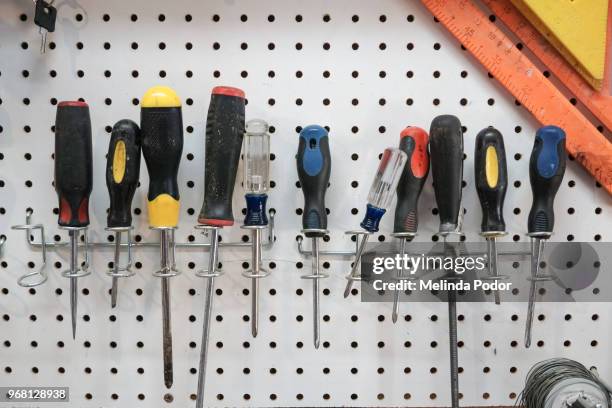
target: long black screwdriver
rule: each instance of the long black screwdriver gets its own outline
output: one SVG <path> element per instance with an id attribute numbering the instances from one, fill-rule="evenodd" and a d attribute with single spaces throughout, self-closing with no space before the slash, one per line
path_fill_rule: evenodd
<path id="1" fill-rule="evenodd" d="M 401 133 L 399 148 L 407 154 L 407 160 L 397 187 L 397 200 L 394 223 L 394 231 L 392 235 L 400 240 L 400 258 L 404 257 L 406 243 L 412 241 L 416 235 L 418 227 L 418 201 L 424 184 L 429 173 L 428 133 L 419 127 L 406 127 Z M 395 290 L 394 295 L 392 317 L 393 323 L 397 322 L 399 310 L 399 291 Z M 400 269 L 398 278 L 403 278 L 404 270 Z"/>
<path id="2" fill-rule="evenodd" d="M 183 134 L 181 101 L 173 89 L 163 86 L 149 88 L 141 102 L 142 150 L 149 175 L 149 187 L 147 196 L 149 223 L 151 229 L 158 230 L 160 234 L 160 269 L 153 274 L 161 279 L 164 375 L 164 381 L 167 388 L 171 388 L 173 381 L 172 342 L 170 308 L 170 285 L 169 278 L 178 274 L 174 260 L 174 231 L 178 225 L 180 209 L 180 198 L 177 177 L 183 145 Z"/>
<path id="3" fill-rule="evenodd" d="M 325 205 L 325 196 L 329 182 L 331 167 L 331 158 L 329 148 L 329 137 L 326 129 L 317 125 L 310 125 L 302 129 L 299 138 L 298 152 L 296 156 L 298 175 L 302 191 L 304 195 L 304 207 L 302 217 L 303 232 L 306 237 L 312 239 L 312 273 L 301 278 L 313 280 L 313 339 L 315 348 L 319 347 L 320 339 L 319 280 L 327 276 L 320 273 L 318 240 L 327 234 L 327 213 Z"/>
<path id="4" fill-rule="evenodd" d="M 457 117 L 450 115 L 443 115 L 435 118 L 432 122 L 430 130 L 430 143 L 431 165 L 433 177 L 433 185 L 440 219 L 439 236 L 443 237 L 445 257 L 448 249 L 447 242 L 449 235 L 462 235 L 461 231 L 462 209 L 461 205 L 462 193 L 463 159 L 463 136 L 461 124 Z M 457 341 L 457 324 L 456 293 L 455 289 L 448 289 L 449 328 L 451 397 L 452 408 L 459 408 L 458 354 Z"/>
<path id="5" fill-rule="evenodd" d="M 117 302 L 118 282 L 118 277 L 128 277 L 132 275 L 131 268 L 131 234 L 132 224 L 131 205 L 139 180 L 141 156 L 141 140 L 140 129 L 136 123 L 128 119 L 119 121 L 113 126 L 107 157 L 106 182 L 110 198 L 110 208 L 107 218 L 107 230 L 115 233 L 115 247 L 113 268 L 108 273 L 112 277 L 111 298 L 111 307 L 115 307 Z M 119 265 L 122 233 L 127 233 L 127 245 L 128 259 L 127 264 L 123 267 Z"/>
<path id="6" fill-rule="evenodd" d="M 211 246 L 208 270 L 199 272 L 198 275 L 207 279 L 205 294 L 205 300 L 202 337 L 198 376 L 198 387 L 196 403 L 196 408 L 202 408 L 204 404 L 204 392 L 207 357 L 214 290 L 214 278 L 221 274 L 217 271 L 219 240 L 219 230 L 224 227 L 234 225 L 234 218 L 232 208 L 232 199 L 245 129 L 245 95 L 242 89 L 220 86 L 213 88 L 207 118 L 205 148 L 205 194 L 202 208 L 198 218 L 199 227 L 210 232 L 211 240 Z"/>
<path id="7" fill-rule="evenodd" d="M 566 165 L 566 136 L 564 130 L 555 126 L 544 126 L 537 131 L 529 165 L 533 201 L 528 220 L 528 235 L 532 240 L 530 291 L 525 336 L 525 347 L 529 348 L 531 344 L 531 335 L 536 297 L 536 288 L 538 280 L 544 280 L 548 278 L 540 275 L 539 269 L 545 241 L 551 237 L 554 227 L 554 200 L 564 176 Z"/>
<path id="8" fill-rule="evenodd" d="M 84 102 L 76 101 L 65 101 L 58 104 L 55 127 L 55 167 L 54 171 L 55 187 L 59 200 L 59 216 L 58 223 L 61 228 L 69 231 L 71 252 L 70 269 L 61 274 L 70 279 L 70 293 L 72 332 L 74 339 L 76 335 L 77 303 L 77 278 L 90 274 L 87 262 L 87 246 L 85 250 L 85 263 L 84 267 L 79 267 L 78 250 L 79 235 L 82 230 L 87 244 L 86 229 L 90 222 L 89 217 L 89 197 L 92 191 L 93 179 L 91 124 L 88 105 Z"/>
<path id="9" fill-rule="evenodd" d="M 502 133 L 491 126 L 482 130 L 476 137 L 474 162 L 475 174 L 475 183 L 482 210 L 481 235 L 487 240 L 487 254 L 489 274 L 488 280 L 499 280 L 504 278 L 499 276 L 497 259 L 496 238 L 507 234 L 503 213 L 503 206 L 507 188 L 508 177 L 506 161 L 506 153 Z M 495 289 L 494 294 L 495 303 L 499 305 L 501 302 L 499 290 Z"/>

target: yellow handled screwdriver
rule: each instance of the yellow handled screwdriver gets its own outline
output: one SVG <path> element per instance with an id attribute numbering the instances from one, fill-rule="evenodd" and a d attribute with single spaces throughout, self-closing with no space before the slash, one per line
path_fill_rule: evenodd
<path id="1" fill-rule="evenodd" d="M 173 89 L 163 86 L 149 88 L 141 102 L 141 124 L 142 150 L 150 179 L 148 193 L 148 212 L 150 228 L 160 232 L 160 269 L 153 274 L 162 279 L 163 346 L 164 374 L 164 381 L 167 388 L 171 388 L 173 381 L 171 320 L 170 315 L 170 295 L 169 278 L 178 274 L 175 266 L 174 251 L 174 231 L 178 225 L 180 206 L 177 176 L 183 145 L 183 134 L 181 101 Z"/>

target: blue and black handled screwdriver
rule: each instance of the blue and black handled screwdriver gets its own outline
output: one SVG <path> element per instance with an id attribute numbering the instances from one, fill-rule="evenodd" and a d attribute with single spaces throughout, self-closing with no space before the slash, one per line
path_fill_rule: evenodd
<path id="1" fill-rule="evenodd" d="M 306 127 L 300 132 L 298 152 L 296 157 L 298 174 L 305 201 L 302 218 L 303 233 L 308 238 L 312 238 L 312 274 L 303 276 L 302 279 L 311 279 L 313 283 L 313 314 L 314 344 L 315 348 L 319 348 L 320 338 L 319 285 L 319 279 L 326 277 L 320 273 L 318 240 L 327 234 L 327 214 L 325 204 L 325 196 L 329 182 L 331 166 L 331 161 L 328 132 L 323 127 L 316 125 L 311 125 Z"/>
<path id="2" fill-rule="evenodd" d="M 506 235 L 506 227 L 503 215 L 503 206 L 507 188 L 508 177 L 506 161 L 506 155 L 502 133 L 491 126 L 480 131 L 476 138 L 474 163 L 475 173 L 475 183 L 482 210 L 481 236 L 485 237 L 487 244 L 488 269 L 489 275 L 486 280 L 498 280 L 505 279 L 498 272 L 496 238 Z M 499 290 L 495 289 L 494 298 L 497 305 L 501 303 Z"/>
<path id="3" fill-rule="evenodd" d="M 531 278 L 528 309 L 526 322 L 525 341 L 525 347 L 529 348 L 531 344 L 531 335 L 536 297 L 537 281 L 549 279 L 545 276 L 541 276 L 539 272 L 540 264 L 545 242 L 552 234 L 554 226 L 554 199 L 564 176 L 566 165 L 566 136 L 564 130 L 555 126 L 544 126 L 537 131 L 529 165 L 533 202 L 528 219 L 528 234 L 531 238 Z"/>

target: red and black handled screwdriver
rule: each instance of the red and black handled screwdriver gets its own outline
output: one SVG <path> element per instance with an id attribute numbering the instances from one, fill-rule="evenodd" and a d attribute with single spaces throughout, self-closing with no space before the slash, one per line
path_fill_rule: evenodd
<path id="1" fill-rule="evenodd" d="M 474 162 L 475 176 L 475 183 L 482 210 L 481 234 L 487 241 L 487 255 L 489 276 L 483 280 L 501 280 L 506 278 L 499 275 L 497 258 L 496 239 L 507 234 L 503 213 L 503 206 L 507 188 L 508 178 L 504 141 L 501 132 L 493 127 L 488 127 L 479 132 L 476 138 Z M 498 306 L 501 302 L 499 290 L 495 289 L 494 294 L 495 302 Z"/>
<path id="2" fill-rule="evenodd" d="M 132 261 L 131 254 L 131 236 L 132 224 L 131 205 L 139 180 L 141 153 L 141 141 L 140 128 L 135 122 L 125 119 L 118 122 L 114 125 L 111 136 L 107 155 L 106 178 L 106 183 L 110 199 L 110 207 L 107 218 L 107 231 L 114 232 L 115 244 L 113 268 L 107 272 L 112 277 L 111 298 L 111 307 L 115 307 L 117 302 L 118 288 L 118 278 L 132 276 L 131 265 Z M 125 266 L 119 266 L 120 261 L 122 234 L 127 233 L 127 249 L 128 259 Z"/>
<path id="3" fill-rule="evenodd" d="M 528 310 L 526 322 L 525 341 L 525 347 L 529 348 L 531 344 L 531 335 L 536 297 L 537 281 L 550 280 L 550 277 L 541 275 L 539 270 L 545 241 L 550 238 L 553 232 L 555 218 L 554 213 L 554 200 L 562 181 L 566 167 L 566 135 L 563 129 L 555 126 L 544 126 L 537 131 L 529 165 L 533 202 L 528 219 L 528 234 L 531 238 L 532 251 L 531 258 L 531 277 Z"/>
<path id="4" fill-rule="evenodd" d="M 92 141 L 89 108 L 85 102 L 75 101 L 66 101 L 58 103 L 55 127 L 55 167 L 54 171 L 55 187 L 59 200 L 59 216 L 58 223 L 61 228 L 69 231 L 71 253 L 69 270 L 62 272 L 63 276 L 70 278 L 70 296 L 72 329 L 73 339 L 76 334 L 78 278 L 89 274 L 88 266 L 87 247 L 85 245 L 85 260 L 83 268 L 79 266 L 78 247 L 80 231 L 83 231 L 86 245 L 88 240 L 86 230 L 90 222 L 89 217 L 89 199 L 92 189 L 93 180 L 92 157 Z"/>
<path id="5" fill-rule="evenodd" d="M 406 127 L 401 133 L 399 147 L 407 156 L 407 160 L 397 187 L 397 201 L 395 213 L 393 236 L 400 240 L 400 258 L 404 257 L 406 243 L 412 241 L 417 234 L 418 224 L 418 202 L 424 184 L 429 173 L 428 133 L 419 127 Z M 399 310 L 399 297 L 400 293 L 397 289 L 394 294 L 392 317 L 393 323 L 397 322 Z M 399 272 L 398 279 L 404 279 L 404 271 L 402 267 Z"/>
<path id="6" fill-rule="evenodd" d="M 205 193 L 203 205 L 198 218 L 199 228 L 210 233 L 211 239 L 211 246 L 208 270 L 198 272 L 198 276 L 206 278 L 205 301 L 202 338 L 198 376 L 198 387 L 196 403 L 196 408 L 202 408 L 204 403 L 204 389 L 208 347 L 214 290 L 214 278 L 222 274 L 217 270 L 219 241 L 219 230 L 224 227 L 234 225 L 234 218 L 232 208 L 232 201 L 236 178 L 245 129 L 245 93 L 236 87 L 213 87 L 207 118 L 205 148 Z"/>
<path id="7" fill-rule="evenodd" d="M 439 235 L 444 239 L 444 257 L 450 252 L 455 257 L 454 248 L 446 243 L 450 235 L 461 236 L 462 212 L 461 202 L 462 196 L 463 157 L 463 136 L 461 124 L 457 117 L 450 115 L 443 115 L 435 118 L 432 122 L 430 130 L 430 149 L 434 191 L 440 219 Z M 458 360 L 457 328 L 456 292 L 454 289 L 448 289 L 450 363 L 451 395 L 452 408 L 459 408 L 459 401 Z"/>
<path id="8" fill-rule="evenodd" d="M 174 231 L 178 225 L 180 209 L 180 198 L 177 177 L 183 146 L 183 130 L 181 101 L 173 89 L 163 86 L 154 86 L 147 91 L 141 101 L 141 122 L 142 150 L 149 176 L 149 185 L 147 197 L 149 227 L 160 232 L 160 269 L 153 274 L 161 279 L 164 377 L 165 387 L 170 388 L 173 382 L 172 340 L 170 308 L 170 277 L 177 275 L 174 256 Z"/>
<path id="9" fill-rule="evenodd" d="M 331 168 L 331 157 L 329 147 L 329 135 L 326 129 L 317 125 L 310 125 L 302 129 L 299 136 L 298 152 L 296 156 L 298 176 L 304 197 L 304 207 L 302 217 L 303 232 L 306 237 L 312 239 L 312 274 L 302 276 L 303 279 L 311 279 L 313 283 L 313 339 L 315 348 L 319 347 L 320 339 L 319 279 L 328 277 L 320 272 L 318 240 L 327 234 L 327 212 L 325 204 L 325 196 L 329 183 Z"/>

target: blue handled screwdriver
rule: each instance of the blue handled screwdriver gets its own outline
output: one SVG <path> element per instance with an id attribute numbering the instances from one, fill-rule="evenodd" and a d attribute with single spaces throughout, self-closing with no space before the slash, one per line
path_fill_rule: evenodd
<path id="1" fill-rule="evenodd" d="M 325 204 L 325 195 L 329 182 L 331 167 L 331 160 L 329 148 L 329 138 L 327 130 L 317 125 L 306 126 L 300 133 L 298 152 L 296 156 L 298 174 L 305 201 L 302 219 L 303 232 L 306 237 L 312 239 L 312 273 L 301 278 L 313 280 L 313 337 L 315 349 L 319 347 L 320 339 L 319 280 L 327 276 L 320 273 L 318 239 L 327 235 L 327 214 Z"/>
<path id="2" fill-rule="evenodd" d="M 525 339 L 525 347 L 529 348 L 531 344 L 531 336 L 536 297 L 537 282 L 542 279 L 547 281 L 548 277 L 540 275 L 540 264 L 545 242 L 552 234 L 554 226 L 554 199 L 564 176 L 566 165 L 566 134 L 561 128 L 554 126 L 544 126 L 537 131 L 529 165 L 533 202 L 528 220 L 528 234 L 531 238 L 531 269 L 529 301 L 526 324 Z"/>

